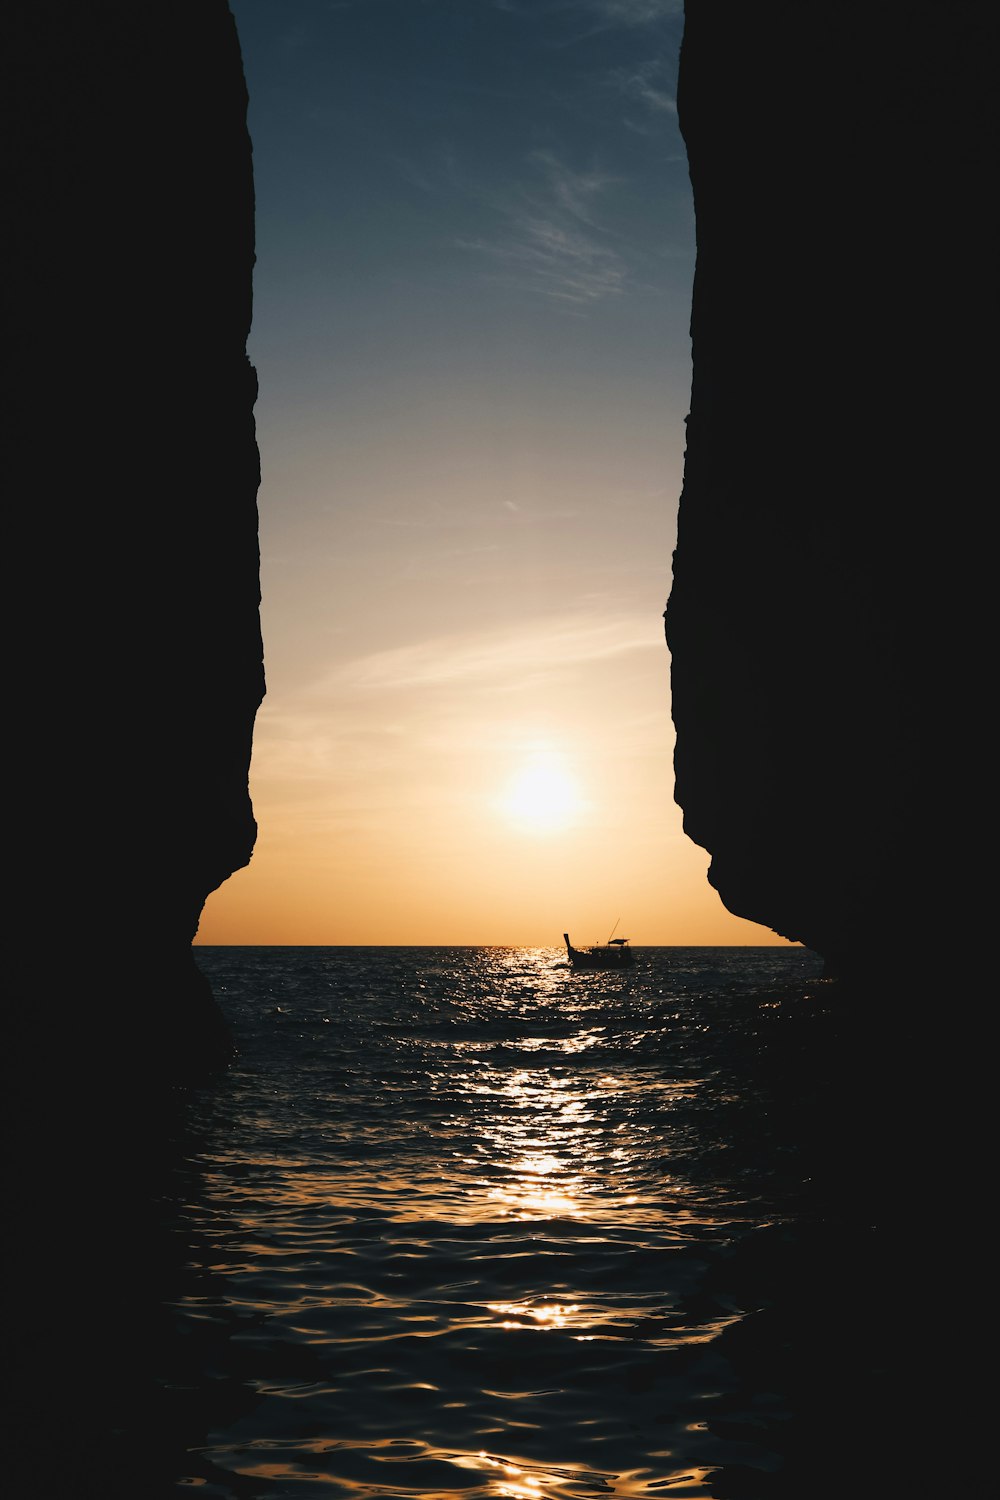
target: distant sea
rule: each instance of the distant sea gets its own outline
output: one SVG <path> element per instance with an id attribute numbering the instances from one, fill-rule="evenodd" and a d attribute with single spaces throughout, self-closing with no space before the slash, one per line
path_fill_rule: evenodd
<path id="1" fill-rule="evenodd" d="M 739 1500 L 865 1494 L 866 1402 L 878 1403 L 871 1213 L 844 1121 L 840 1023 L 818 956 L 799 948 L 641 948 L 629 973 L 572 973 L 561 948 L 196 948 L 196 956 L 234 1030 L 238 1052 L 228 1073 L 179 1099 L 171 1167 L 156 1189 L 157 1234 L 170 1244 L 134 1313 L 142 1379 L 122 1358 L 118 1391 L 103 1416 L 123 1493 L 229 1500 L 582 1500 L 601 1496 Z M 93 1494 L 112 1493 L 106 1473 L 95 1474 Z"/>

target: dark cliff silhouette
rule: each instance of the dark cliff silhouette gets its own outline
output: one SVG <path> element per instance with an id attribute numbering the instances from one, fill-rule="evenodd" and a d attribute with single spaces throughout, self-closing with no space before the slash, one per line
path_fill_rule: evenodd
<path id="1" fill-rule="evenodd" d="M 689 837 L 711 853 L 710 880 L 729 910 L 823 954 L 833 975 L 949 964 L 983 906 L 968 875 L 983 816 L 984 634 L 988 586 L 976 537 L 990 457 L 991 366 L 995 326 L 993 198 L 995 25 L 993 8 L 971 3 L 717 4 L 688 0 L 677 101 L 694 193 L 697 253 L 691 325 L 693 377 L 677 549 L 666 616 L 676 733 L 675 792 Z"/>
<path id="2" fill-rule="evenodd" d="M 121 0 L 47 0 L 6 10 L 2 26 L 4 528 L 8 601 L 4 677 L 8 756 L 5 909 L 8 919 L 3 1035 L 6 1477 L 20 1473 L 27 1488 L 64 1497 L 154 1494 L 141 1474 L 116 1479 L 101 1440 L 132 1391 L 138 1404 L 163 1238 L 156 1226 L 175 1098 L 228 1063 L 232 1038 L 191 950 L 206 897 L 251 858 L 257 831 L 247 785 L 255 715 L 264 695 L 257 510 L 256 377 L 245 352 L 253 305 L 254 201 L 246 90 L 234 20 L 224 0 L 177 0 L 157 5 Z"/>
<path id="3" fill-rule="evenodd" d="M 993 1081 L 979 1018 L 989 978 L 987 755 L 993 739 L 987 620 L 994 591 L 985 495 L 991 473 L 995 289 L 995 8 L 968 3 L 721 4 L 687 0 L 677 100 L 694 195 L 697 255 L 691 321 L 693 377 L 677 544 L 666 616 L 675 730 L 675 793 L 688 835 L 711 854 L 710 879 L 727 908 L 823 955 L 839 1027 L 807 1065 L 816 1070 L 814 1131 L 826 1196 L 814 1257 L 798 1245 L 785 1263 L 766 1239 L 749 1273 L 762 1311 L 723 1340 L 784 1465 L 780 1474 L 720 1472 L 711 1491 L 723 1500 L 811 1500 L 935 1494 L 956 1456 L 974 1473 L 985 1401 L 971 1372 L 984 1331 L 974 1302 L 957 1315 L 934 1318 L 918 1287 L 953 1304 L 989 1277 L 982 1228 Z M 773 1381 L 797 1393 L 794 1411 L 774 1420 L 764 1408 Z M 787 1058 L 787 1084 L 805 1076 L 806 1061 Z"/>
<path id="4" fill-rule="evenodd" d="M 234 21 L 224 0 L 160 5 L 47 2 L 13 8 L 4 18 L 4 420 L 9 615 L 6 684 L 13 773 L 9 785 L 8 902 L 17 976 L 7 1004 L 13 1073 L 33 1101 L 38 1066 L 69 1088 L 85 1073 L 92 1095 L 134 1081 L 142 1092 L 225 1058 L 228 1042 L 220 1011 L 194 963 L 191 947 L 206 897 L 251 857 L 257 831 L 247 787 L 253 727 L 263 692 L 257 515 L 256 376 L 247 358 L 254 255 L 254 202 L 246 91 Z"/>

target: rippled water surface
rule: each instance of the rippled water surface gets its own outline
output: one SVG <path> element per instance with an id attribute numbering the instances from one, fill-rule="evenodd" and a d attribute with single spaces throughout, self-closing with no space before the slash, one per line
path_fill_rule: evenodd
<path id="1" fill-rule="evenodd" d="M 809 1053 L 826 1013 L 818 960 L 803 949 L 649 949 L 629 974 L 571 973 L 560 949 L 196 949 L 197 956 L 236 1032 L 240 1054 L 227 1076 L 185 1102 L 186 1157 L 172 1212 L 185 1255 L 159 1380 L 188 1432 L 175 1457 L 174 1492 L 269 1500 L 412 1497 L 422 1500 L 579 1500 L 588 1496 L 716 1496 L 720 1475 L 777 1466 L 752 1410 L 734 1410 L 740 1380 L 722 1335 L 753 1311 L 755 1291 L 730 1270 L 740 1245 L 801 1230 L 812 1214 L 813 1172 L 788 1058 Z M 780 1384 L 765 1400 L 782 1407 Z"/>

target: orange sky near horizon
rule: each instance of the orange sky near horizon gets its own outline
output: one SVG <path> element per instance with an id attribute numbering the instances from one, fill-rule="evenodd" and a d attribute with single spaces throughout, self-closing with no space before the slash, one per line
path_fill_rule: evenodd
<path id="1" fill-rule="evenodd" d="M 584 622 L 559 622 L 545 639 L 516 638 L 489 653 L 485 642 L 432 643 L 420 660 L 410 647 L 370 657 L 331 696 L 305 694 L 296 705 L 267 705 L 259 720 L 252 784 L 260 831 L 252 861 L 209 898 L 196 941 L 204 944 L 559 946 L 565 930 L 579 944 L 605 940 L 615 927 L 637 945 L 786 945 L 774 932 L 729 914 L 707 880 L 708 855 L 685 837 L 671 791 L 672 736 L 665 690 L 666 649 L 653 624 L 623 621 L 603 639 L 601 656 Z M 535 648 L 534 680 L 524 660 Z"/>
<path id="2" fill-rule="evenodd" d="M 208 898 L 195 942 L 206 945 L 558 945 L 604 941 L 615 927 L 637 945 L 787 945 L 775 933 L 729 914 L 706 879 L 709 856 L 686 837 L 673 795 L 673 733 L 663 612 L 669 592 L 690 382 L 689 314 L 694 261 L 693 209 L 674 96 L 683 11 L 677 0 L 578 0 L 520 10 L 504 5 L 318 5 L 309 0 L 232 0 L 249 90 L 256 198 L 257 258 L 249 355 L 258 372 L 262 619 L 268 692 L 256 722 L 250 789 L 260 832 L 251 862 Z"/>

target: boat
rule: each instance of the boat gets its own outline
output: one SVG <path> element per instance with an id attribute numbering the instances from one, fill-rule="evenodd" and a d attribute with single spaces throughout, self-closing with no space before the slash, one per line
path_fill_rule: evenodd
<path id="1" fill-rule="evenodd" d="M 568 933 L 563 934 L 569 962 L 573 969 L 592 970 L 612 970 L 630 968 L 634 963 L 634 955 L 627 938 L 610 938 L 605 944 L 597 944 L 583 948 L 576 948 L 571 944 Z"/>

